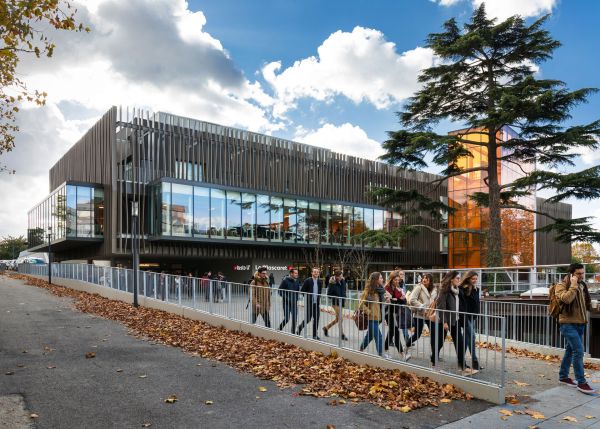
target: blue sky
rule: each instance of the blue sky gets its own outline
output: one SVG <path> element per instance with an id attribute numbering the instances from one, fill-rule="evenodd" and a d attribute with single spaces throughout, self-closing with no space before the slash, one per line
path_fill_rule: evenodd
<path id="1" fill-rule="evenodd" d="M 90 34 L 54 33 L 50 37 L 58 44 L 53 58 L 40 60 L 24 57 L 18 71 L 31 87 L 49 92 L 47 105 L 42 108 L 24 105 L 18 119 L 21 128 L 14 151 L 3 157 L 2 162 L 17 170 L 17 175 L 0 175 L 0 199 L 11 202 L 0 210 L 0 235 L 25 233 L 27 211 L 48 193 L 48 170 L 111 105 L 128 105 L 155 111 L 160 110 L 292 139 L 358 156 L 374 158 L 382 153 L 380 144 L 386 137 L 385 132 L 399 127 L 395 113 L 417 88 L 416 75 L 435 61 L 433 53 L 423 47 L 428 33 L 440 31 L 445 20 L 454 17 L 464 23 L 481 0 L 389 0 L 385 1 L 199 0 L 81 0 L 77 5 L 79 19 L 91 27 Z M 564 80 L 570 89 L 600 85 L 598 55 L 600 2 L 589 0 L 485 0 L 489 14 L 502 18 L 520 12 L 529 22 L 549 12 L 547 28 L 564 45 L 556 51 L 554 59 L 540 65 L 540 76 Z M 600 94 L 595 94 L 588 103 L 574 110 L 572 123 L 585 123 L 600 117 Z M 600 216 L 600 201 L 575 205 L 575 216 Z M 600 152 L 586 152 L 578 161 L 582 169 L 600 163 Z M 444 133 L 460 125 L 444 122 L 436 128 Z M 14 189 L 28 189 L 21 194 Z"/>

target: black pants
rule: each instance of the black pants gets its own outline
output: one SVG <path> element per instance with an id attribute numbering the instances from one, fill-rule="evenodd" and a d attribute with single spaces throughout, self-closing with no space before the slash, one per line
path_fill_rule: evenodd
<path id="1" fill-rule="evenodd" d="M 291 332 L 295 333 L 296 329 L 297 319 L 297 301 L 293 300 L 286 300 L 284 297 L 283 302 L 283 306 L 284 318 L 279 326 L 279 330 L 282 330 L 285 326 L 290 320 L 290 316 L 292 323 L 291 328 Z"/>
<path id="2" fill-rule="evenodd" d="M 312 302 L 312 300 L 308 300 L 306 307 L 306 315 L 305 319 L 298 328 L 298 336 L 307 324 L 313 321 L 312 329 L 313 333 L 313 337 L 317 337 L 318 327 L 320 315 L 320 306 L 319 302 Z"/>
<path id="3" fill-rule="evenodd" d="M 434 365 L 438 363 L 439 359 L 439 353 L 443 346 L 447 331 L 443 327 L 443 323 L 431 323 L 430 325 L 431 337 L 430 335 L 431 343 L 431 351 L 432 349 L 431 361 Z M 460 369 L 465 369 L 465 348 L 463 334 L 459 324 L 449 325 L 449 332 L 452 338 L 457 357 L 457 362 Z"/>
<path id="4" fill-rule="evenodd" d="M 270 322 L 270 315 L 268 311 L 262 309 L 260 310 L 256 310 L 256 308 L 255 308 L 252 314 L 252 323 L 255 324 L 259 315 L 262 316 L 264 322 L 266 327 L 271 327 Z"/>
<path id="5" fill-rule="evenodd" d="M 393 341 L 399 353 L 403 353 L 403 347 L 402 347 L 400 331 L 398 326 L 396 322 L 396 315 L 394 309 L 390 308 L 387 315 L 386 319 L 388 324 L 388 332 L 385 341 L 384 345 L 384 349 L 387 351 L 391 342 Z"/>
<path id="6" fill-rule="evenodd" d="M 419 339 L 422 334 L 423 329 L 424 325 L 428 326 L 430 328 L 431 325 L 429 320 L 427 320 L 419 318 L 413 318 L 413 323 L 411 324 L 415 327 L 415 331 L 413 334 L 408 340 L 406 343 L 407 348 L 411 346 Z"/>

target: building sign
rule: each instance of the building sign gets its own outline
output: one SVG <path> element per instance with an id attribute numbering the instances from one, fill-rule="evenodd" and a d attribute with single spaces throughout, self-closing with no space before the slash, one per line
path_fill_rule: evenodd
<path id="1" fill-rule="evenodd" d="M 233 271 L 249 271 L 251 266 L 249 265 L 251 264 L 245 265 L 237 265 L 237 264 L 233 266 Z"/>

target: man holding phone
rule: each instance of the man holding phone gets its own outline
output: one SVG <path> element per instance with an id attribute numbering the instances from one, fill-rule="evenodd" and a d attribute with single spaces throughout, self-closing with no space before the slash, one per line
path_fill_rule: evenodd
<path id="1" fill-rule="evenodd" d="M 583 361 L 584 351 L 583 343 L 585 330 L 588 320 L 588 313 L 591 309 L 591 298 L 586 284 L 584 281 L 585 273 L 583 264 L 576 263 L 570 265 L 568 270 L 569 274 L 556 287 L 555 292 L 557 299 L 563 303 L 563 307 L 559 316 L 560 332 L 567 342 L 559 373 L 559 382 L 571 387 L 575 387 L 580 391 L 587 394 L 593 394 L 594 390 L 590 387 L 585 378 L 584 365 Z M 572 364 L 576 381 L 575 383 L 569 376 L 571 364 Z"/>

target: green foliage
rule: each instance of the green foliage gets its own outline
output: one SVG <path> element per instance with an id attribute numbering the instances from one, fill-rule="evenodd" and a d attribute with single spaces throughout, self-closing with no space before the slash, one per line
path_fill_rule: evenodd
<path id="1" fill-rule="evenodd" d="M 16 115 L 22 102 L 27 102 L 44 105 L 47 94 L 41 91 L 28 89 L 26 84 L 17 74 L 17 69 L 20 59 L 24 55 L 33 55 L 38 58 L 43 56 L 50 57 L 54 54 L 55 45 L 49 37 L 44 27 L 50 27 L 58 30 L 75 31 L 90 31 L 87 27 L 76 23 L 75 18 L 76 10 L 71 9 L 71 5 L 68 1 L 60 0 L 3 0 L 0 4 L 0 154 L 12 150 L 14 146 L 14 136 L 18 131 L 18 127 L 15 123 Z M 0 171 L 6 170 L 6 167 L 0 167 Z"/>
<path id="2" fill-rule="evenodd" d="M 442 32 L 428 35 L 427 44 L 437 55 L 436 64 L 422 72 L 419 79 L 423 87 L 409 99 L 403 111 L 398 113 L 402 129 L 388 132 L 388 138 L 383 145 L 386 152 L 380 159 L 403 168 L 421 170 L 430 167 L 426 159 L 432 159 L 432 164 L 439 167 L 442 179 L 430 181 L 435 184 L 457 175 L 479 171 L 488 186 L 488 190 L 475 193 L 471 198 L 478 206 L 488 208 L 490 228 L 487 235 L 488 265 L 497 264 L 501 259 L 500 210 L 517 208 L 543 214 L 522 205 L 523 197 L 532 197 L 537 189 L 549 189 L 557 192 L 550 202 L 558 202 L 570 197 L 590 199 L 600 197 L 600 166 L 567 175 L 556 171 L 559 167 L 573 166 L 579 150 L 597 150 L 600 145 L 600 121 L 567 127 L 562 124 L 571 118 L 570 111 L 598 90 L 591 87 L 571 91 L 559 80 L 537 78 L 533 67 L 551 58 L 554 50 L 561 45 L 543 27 L 549 17 L 545 16 L 528 25 L 517 15 L 500 22 L 487 18 L 484 3 L 474 13 L 470 21 L 460 28 L 455 18 L 445 22 Z M 391 190 L 377 188 L 370 191 L 379 203 L 394 209 L 405 206 L 410 202 L 421 212 L 436 217 L 440 210 L 450 212 L 450 207 L 440 207 L 440 203 L 415 189 Z M 538 230 L 556 232 L 561 240 L 583 239 L 600 242 L 600 234 L 590 226 L 588 218 L 566 220 L 550 218 L 554 223 Z M 523 177 L 508 183 L 499 183 L 497 166 L 503 162 L 522 172 Z M 440 120 L 460 122 L 466 128 L 450 135 L 438 135 L 432 129 Z M 487 156 L 479 166 L 465 167 L 465 158 L 472 157 L 474 148 L 481 148 Z M 518 137 L 506 140 L 496 137 L 508 126 L 518 133 Z"/>
<path id="3" fill-rule="evenodd" d="M 23 236 L 16 237 L 8 236 L 1 239 L 0 242 L 0 260 L 12 259 L 16 259 L 21 251 L 27 250 L 27 241 L 25 237 Z"/>

